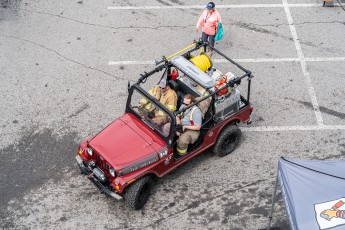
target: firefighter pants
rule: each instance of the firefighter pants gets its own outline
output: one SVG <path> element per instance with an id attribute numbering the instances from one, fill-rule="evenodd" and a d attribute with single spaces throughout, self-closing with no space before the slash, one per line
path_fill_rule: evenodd
<path id="1" fill-rule="evenodd" d="M 179 137 L 177 141 L 177 153 L 180 155 L 185 155 L 187 151 L 188 146 L 189 144 L 193 144 L 198 138 L 200 134 L 200 131 L 190 130 L 185 130 Z"/>

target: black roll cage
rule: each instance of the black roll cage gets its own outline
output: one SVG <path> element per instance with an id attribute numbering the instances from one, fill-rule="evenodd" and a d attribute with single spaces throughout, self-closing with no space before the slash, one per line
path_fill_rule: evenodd
<path id="1" fill-rule="evenodd" d="M 170 148 L 173 144 L 173 140 L 175 135 L 175 116 L 196 105 L 210 97 L 214 98 L 217 93 L 224 89 L 228 87 L 232 87 L 241 83 L 241 80 L 247 77 L 248 83 L 248 88 L 247 99 L 248 105 L 250 100 L 251 80 L 253 77 L 252 72 L 246 69 L 239 64 L 235 61 L 230 58 L 217 49 L 209 45 L 208 42 L 194 41 L 192 45 L 188 47 L 194 46 L 194 48 L 186 48 L 168 57 L 163 56 L 162 60 L 156 62 L 156 67 L 149 72 L 144 72 L 140 77 L 136 83 L 131 86 L 128 82 L 128 89 L 129 93 L 126 107 L 126 111 L 136 115 L 141 121 L 142 119 L 139 115 L 130 108 L 130 100 L 134 89 L 138 90 L 141 93 L 146 97 L 150 99 L 153 103 L 170 116 L 171 120 L 171 127 L 170 132 L 168 137 L 164 136 L 158 132 L 157 132 Z M 203 47 L 206 53 L 207 48 L 217 53 L 236 66 L 244 72 L 244 74 L 228 82 L 223 86 L 217 90 L 213 92 L 209 92 L 209 95 L 203 97 L 199 100 L 182 109 L 178 111 L 173 113 L 158 102 L 158 101 L 142 88 L 140 86 L 141 83 L 145 83 L 148 77 L 152 75 L 165 69 L 165 71 L 172 67 L 176 68 L 169 60 L 176 55 L 180 55 L 188 59 L 191 57 L 191 53 Z M 169 78 L 170 71 L 168 71 L 168 76 Z M 182 72 L 184 71 L 178 69 Z M 188 76 L 188 74 L 184 73 L 185 74 Z"/>

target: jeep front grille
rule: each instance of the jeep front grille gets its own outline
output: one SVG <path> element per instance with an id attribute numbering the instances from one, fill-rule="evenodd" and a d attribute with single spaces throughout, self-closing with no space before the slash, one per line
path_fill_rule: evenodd
<path id="1" fill-rule="evenodd" d="M 104 159 L 102 161 L 102 159 L 98 154 L 94 154 L 96 155 L 96 165 L 100 168 L 106 173 L 110 172 L 109 171 L 110 166 L 109 165 Z"/>

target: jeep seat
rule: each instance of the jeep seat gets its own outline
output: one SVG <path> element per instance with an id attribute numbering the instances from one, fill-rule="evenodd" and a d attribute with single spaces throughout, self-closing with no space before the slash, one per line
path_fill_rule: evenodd
<path id="1" fill-rule="evenodd" d="M 169 80 L 168 85 L 171 89 L 172 89 L 177 93 L 179 90 L 179 86 L 177 82 L 173 80 Z"/>

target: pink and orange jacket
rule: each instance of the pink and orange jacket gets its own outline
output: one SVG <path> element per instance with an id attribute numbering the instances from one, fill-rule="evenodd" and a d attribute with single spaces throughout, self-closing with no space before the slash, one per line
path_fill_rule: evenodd
<path id="1" fill-rule="evenodd" d="M 201 25 L 202 27 L 202 32 L 204 32 L 209 35 L 214 35 L 216 34 L 217 26 L 217 22 L 223 23 L 220 15 L 217 10 L 215 10 L 211 13 L 209 13 L 207 9 L 201 14 L 201 15 L 197 23 L 196 28 L 199 29 Z"/>

